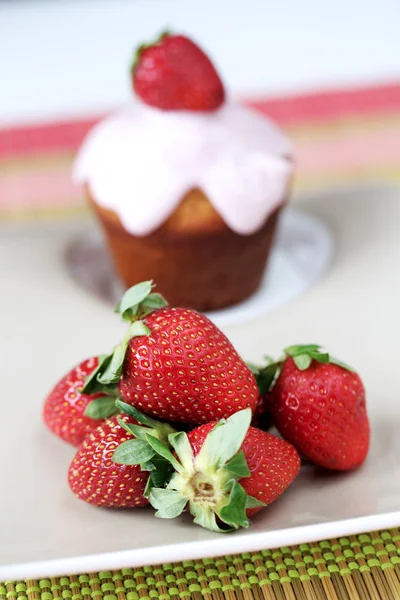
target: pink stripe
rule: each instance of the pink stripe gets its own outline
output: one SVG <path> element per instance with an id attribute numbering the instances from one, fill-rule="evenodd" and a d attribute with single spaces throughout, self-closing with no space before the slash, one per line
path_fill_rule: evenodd
<path id="1" fill-rule="evenodd" d="M 268 114 L 274 119 L 283 125 L 299 123 L 319 122 L 323 120 L 336 119 L 346 115 L 377 113 L 400 110 L 400 82 L 390 84 L 363 88 L 318 92 L 288 96 L 272 99 L 258 99 L 248 100 L 248 104 Z M 0 157 L 10 156 L 36 152 L 40 153 L 65 150 L 72 151 L 77 148 L 88 131 L 101 116 L 97 115 L 87 119 L 77 119 L 70 121 L 61 121 L 45 125 L 5 128 L 0 131 Z"/>
<path id="2" fill-rule="evenodd" d="M 382 167 L 399 165 L 400 173 L 400 124 L 385 130 L 364 130 L 356 138 L 354 132 L 346 131 L 339 137 L 301 140 L 296 148 L 297 178 L 301 181 L 302 177 L 322 175 L 328 178 L 341 172 L 345 173 Z M 69 161 L 57 166 L 45 165 L 39 172 L 35 166 L 22 172 L 3 173 L 0 178 L 0 209 L 17 209 L 44 206 L 75 206 L 81 203 L 82 195 L 80 189 L 72 184 Z"/>

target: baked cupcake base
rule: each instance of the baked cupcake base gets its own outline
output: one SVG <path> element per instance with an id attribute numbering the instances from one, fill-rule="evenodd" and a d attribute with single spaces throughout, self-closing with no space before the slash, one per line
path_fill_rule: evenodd
<path id="1" fill-rule="evenodd" d="M 127 232 L 114 212 L 99 206 L 89 194 L 90 201 L 102 225 L 113 261 L 120 278 L 127 288 L 141 281 L 152 279 L 157 285 L 157 290 L 174 306 L 188 307 L 203 311 L 220 309 L 240 302 L 255 292 L 260 285 L 275 234 L 282 205 L 270 215 L 266 222 L 256 233 L 249 235 L 240 235 L 228 228 L 199 190 L 192 190 L 175 212 L 157 231 L 142 237 L 135 236 Z"/>

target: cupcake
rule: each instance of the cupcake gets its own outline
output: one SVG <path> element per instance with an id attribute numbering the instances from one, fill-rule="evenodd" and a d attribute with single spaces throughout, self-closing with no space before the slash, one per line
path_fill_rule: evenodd
<path id="1" fill-rule="evenodd" d="M 175 306 L 186 306 L 200 310 L 218 309 L 240 302 L 256 291 L 262 280 L 282 209 L 288 198 L 293 168 L 291 144 L 282 132 L 268 119 L 226 98 L 223 85 L 210 60 L 193 42 L 184 36 L 164 34 L 153 44 L 139 47 L 132 69 L 132 77 L 136 98 L 100 122 L 90 131 L 77 156 L 74 168 L 75 179 L 84 185 L 88 199 L 102 226 L 117 273 L 126 288 L 146 279 L 155 279 L 159 291 Z"/>

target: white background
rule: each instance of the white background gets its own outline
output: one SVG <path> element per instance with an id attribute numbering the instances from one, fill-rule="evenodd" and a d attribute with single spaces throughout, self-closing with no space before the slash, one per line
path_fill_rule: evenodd
<path id="1" fill-rule="evenodd" d="M 283 92 L 398 79 L 400 75 L 400 0 L 124 0 L 0 1 L 0 124 L 89 113 L 110 108 L 126 99 L 130 93 L 128 69 L 133 47 L 139 42 L 150 38 L 165 27 L 192 34 L 212 55 L 232 93 L 243 95 L 255 93 L 279 94 Z"/>

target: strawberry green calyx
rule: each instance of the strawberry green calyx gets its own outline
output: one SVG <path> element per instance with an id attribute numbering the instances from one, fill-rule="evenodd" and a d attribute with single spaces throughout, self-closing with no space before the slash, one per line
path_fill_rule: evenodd
<path id="1" fill-rule="evenodd" d="M 273 359 L 267 356 L 265 358 L 266 362 L 265 366 L 260 367 L 251 363 L 247 363 L 247 365 L 252 372 L 255 377 L 260 394 L 261 397 L 270 390 L 272 386 L 280 372 L 281 362 L 279 361 L 273 361 Z"/>
<path id="2" fill-rule="evenodd" d="M 121 412 L 136 420 L 140 424 L 125 422 L 122 418 L 118 418 L 119 425 L 125 429 L 133 438 L 124 442 L 116 448 L 112 459 L 116 464 L 133 465 L 139 465 L 143 471 L 150 471 L 150 476 L 145 491 L 145 496 L 148 496 L 153 486 L 163 486 L 170 480 L 172 473 L 172 467 L 169 461 L 162 456 L 158 454 L 151 443 L 152 440 L 156 440 L 161 444 L 165 445 L 167 449 L 171 447 L 168 440 L 170 436 L 177 432 L 169 423 L 160 422 L 142 413 L 135 408 L 117 399 L 116 404 L 117 409 Z"/>
<path id="3" fill-rule="evenodd" d="M 148 416 L 132 406 L 119 399 L 115 402 L 117 408 L 120 412 L 129 416 L 136 420 L 141 425 L 121 423 L 123 427 L 138 439 L 147 441 L 147 436 L 150 435 L 163 442 L 168 444 L 168 436 L 172 434 L 176 433 L 176 429 L 166 422 L 161 422 Z"/>
<path id="4" fill-rule="evenodd" d="M 91 401 L 85 408 L 84 415 L 93 419 L 102 420 L 108 418 L 117 414 L 120 412 L 116 404 L 116 399 L 118 396 L 112 392 L 111 389 L 107 391 L 107 395 L 102 396 Z"/>
<path id="5" fill-rule="evenodd" d="M 121 376 L 124 359 L 130 340 L 135 337 L 151 334 L 150 330 L 145 324 L 142 319 L 154 311 L 167 305 L 166 301 L 160 294 L 153 292 L 154 286 L 152 281 L 144 281 L 128 289 L 116 307 L 115 312 L 121 315 L 122 319 L 129 322 L 128 330 L 126 335 L 110 354 L 98 356 L 98 366 L 87 379 L 81 391 L 86 394 L 102 393 L 112 397 L 116 392 L 116 386 Z"/>
<path id="6" fill-rule="evenodd" d="M 284 349 L 285 356 L 292 357 L 299 370 L 304 370 L 308 368 L 313 360 L 323 364 L 326 364 L 330 362 L 329 354 L 320 350 L 320 346 L 316 344 L 309 344 L 305 345 L 296 345 L 288 347 Z"/>
<path id="7" fill-rule="evenodd" d="M 305 345 L 296 345 L 285 348 L 284 351 L 285 355 L 292 358 L 299 370 L 305 370 L 309 368 L 313 360 L 322 364 L 334 364 L 349 371 L 354 371 L 351 367 L 333 357 L 327 352 L 321 351 L 321 346 L 316 344 L 309 344 Z"/>
<path id="8" fill-rule="evenodd" d="M 283 352 L 283 356 L 274 362 L 270 357 L 265 357 L 266 361 L 266 366 L 259 367 L 251 363 L 246 363 L 255 376 L 261 396 L 271 391 L 280 373 L 284 360 L 289 357 L 292 358 L 299 370 L 305 370 L 309 368 L 313 360 L 321 364 L 334 364 L 342 368 L 352 372 L 352 368 L 343 362 L 333 357 L 327 352 L 321 350 L 321 346 L 316 344 L 306 344 L 302 345 L 295 345 L 285 348 Z"/>
<path id="9" fill-rule="evenodd" d="M 220 422 L 209 432 L 199 453 L 195 457 L 186 433 L 182 432 L 175 433 L 168 436 L 169 443 L 175 451 L 175 456 L 159 439 L 147 437 L 148 441 L 157 454 L 167 460 L 175 470 L 166 488 L 154 487 L 150 490 L 149 500 L 153 507 L 157 509 L 156 516 L 163 518 L 174 518 L 180 515 L 187 506 L 194 518 L 194 522 L 212 531 L 225 532 L 250 526 L 246 513 L 247 508 L 265 505 L 247 494 L 237 480 L 251 476 L 244 454 L 240 449 L 249 428 L 252 416 L 251 409 L 245 409 Z"/>
<path id="10" fill-rule="evenodd" d="M 140 60 L 142 52 L 147 49 L 158 44 L 166 37 L 170 35 L 170 31 L 165 30 L 160 34 L 152 41 L 148 43 L 143 43 L 138 46 L 134 53 L 134 56 L 131 64 L 131 68 L 130 70 L 132 74 Z"/>
<path id="11" fill-rule="evenodd" d="M 120 314 L 123 319 L 132 322 L 138 321 L 157 309 L 167 306 L 166 300 L 159 294 L 152 291 L 155 287 L 152 281 L 145 281 L 133 286 L 126 291 L 121 300 L 117 305 L 115 309 L 115 312 Z"/>

